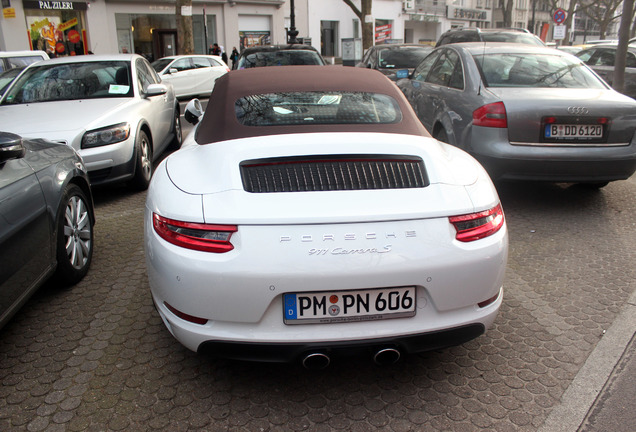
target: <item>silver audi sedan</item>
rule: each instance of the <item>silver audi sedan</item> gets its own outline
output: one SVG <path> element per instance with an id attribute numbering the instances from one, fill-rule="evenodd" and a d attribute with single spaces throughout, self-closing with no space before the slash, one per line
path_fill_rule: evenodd
<path id="1" fill-rule="evenodd" d="M 434 137 L 463 149 L 480 161 L 494 180 L 538 180 L 582 183 L 599 188 L 611 181 L 629 178 L 636 169 L 636 101 L 615 91 L 581 61 L 572 55 L 548 48 L 506 43 L 462 43 L 446 45 L 436 49 L 421 62 L 413 73 L 397 82 L 416 112 L 419 119 Z"/>

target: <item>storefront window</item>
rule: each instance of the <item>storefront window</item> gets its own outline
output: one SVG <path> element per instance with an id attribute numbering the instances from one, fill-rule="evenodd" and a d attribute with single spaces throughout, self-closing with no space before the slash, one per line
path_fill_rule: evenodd
<path id="1" fill-rule="evenodd" d="M 87 3 L 64 1 L 23 1 L 26 22 L 30 37 L 30 44 L 32 49 L 46 51 L 52 57 L 87 54 L 89 50 L 87 44 L 85 26 L 85 15 L 87 8 Z"/>
<path id="2" fill-rule="evenodd" d="M 271 31 L 239 31 L 240 45 L 240 49 L 241 51 L 247 48 L 255 46 L 267 45 L 271 44 Z"/>
<path id="3" fill-rule="evenodd" d="M 388 42 L 392 37 L 392 25 L 391 21 L 387 20 L 375 19 L 375 44 L 379 44 Z"/>

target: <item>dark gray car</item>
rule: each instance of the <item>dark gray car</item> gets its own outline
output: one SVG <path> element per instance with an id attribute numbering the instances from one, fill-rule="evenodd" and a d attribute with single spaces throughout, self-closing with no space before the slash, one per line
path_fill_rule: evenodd
<path id="1" fill-rule="evenodd" d="M 378 70 L 395 81 L 397 70 L 404 69 L 408 69 L 410 74 L 422 59 L 432 51 L 433 47 L 429 45 L 413 44 L 384 44 L 370 47 L 356 67 L 363 67 Z"/>
<path id="2" fill-rule="evenodd" d="M 614 78 L 614 66 L 618 44 L 598 44 L 574 54 L 589 66 L 609 84 L 613 86 Z M 623 93 L 633 98 L 636 98 L 636 46 L 628 46 L 628 50 L 626 54 L 626 62 L 624 86 L 625 86 Z"/>
<path id="3" fill-rule="evenodd" d="M 326 65 L 325 60 L 317 50 L 311 46 L 300 44 L 288 44 L 286 45 L 260 46 L 249 47 L 243 50 L 235 66 L 235 69 L 243 69 L 255 67 L 274 66 L 315 65 Z"/>
<path id="4" fill-rule="evenodd" d="M 629 178 L 636 169 L 636 141 L 634 134 L 636 127 L 636 101 L 613 90 L 576 57 L 553 49 L 520 44 L 463 43 L 447 45 L 438 48 L 425 58 L 410 76 L 397 82 L 426 128 L 434 137 L 464 149 L 478 159 L 495 179 L 539 180 L 586 183 L 601 187 L 611 181 Z"/>
<path id="5" fill-rule="evenodd" d="M 64 285 L 75 284 L 84 277 L 90 266 L 93 250 L 93 229 L 94 221 L 93 202 L 86 169 L 81 159 L 73 149 L 66 145 L 43 140 L 23 140 L 17 135 L 0 132 L 0 327 L 4 325 L 29 298 L 49 277 L 54 276 Z"/>

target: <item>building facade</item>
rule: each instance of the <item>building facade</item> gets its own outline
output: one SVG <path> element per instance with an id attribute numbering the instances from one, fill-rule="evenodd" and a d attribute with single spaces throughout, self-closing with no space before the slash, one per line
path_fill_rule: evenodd
<path id="1" fill-rule="evenodd" d="M 96 53 L 137 52 L 152 60 L 167 55 L 177 54 L 176 0 L 100 0 L 66 1 L 2 0 L 3 14 L 0 20 L 0 50 L 42 49 L 52 56 Z M 375 31 L 375 44 L 400 42 L 434 44 L 442 33 L 450 29 L 464 27 L 498 28 L 503 26 L 501 2 L 506 0 L 373 0 L 372 14 L 363 20 L 373 22 Z M 206 53 L 211 44 L 218 43 L 229 53 L 234 46 L 238 49 L 257 44 L 285 44 L 292 17 L 290 0 L 192 0 L 192 6 L 180 11 L 182 15 L 192 16 L 195 53 Z M 333 61 L 343 56 L 343 43 L 361 38 L 361 20 L 343 0 L 294 0 L 294 22 L 301 42 L 315 47 L 327 58 Z M 554 22 L 549 0 L 513 0 L 512 26 L 529 29 L 546 41 L 552 41 Z M 562 0 L 562 7 L 566 10 L 567 0 Z M 352 0 L 359 7 L 361 0 Z"/>

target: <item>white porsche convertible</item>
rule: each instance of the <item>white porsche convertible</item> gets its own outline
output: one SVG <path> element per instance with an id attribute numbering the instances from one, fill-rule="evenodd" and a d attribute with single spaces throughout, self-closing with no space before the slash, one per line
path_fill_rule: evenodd
<path id="1" fill-rule="evenodd" d="M 150 288 L 158 311 L 171 334 L 188 349 L 225 358 L 280 362 L 301 361 L 308 368 L 325 368 L 335 356 L 365 351 L 379 364 L 394 363 L 401 355 L 459 344 L 480 336 L 493 322 L 501 305 L 509 241 L 503 212 L 496 190 L 483 168 L 468 153 L 430 138 L 399 89 L 379 72 L 360 68 L 298 66 L 261 68 L 233 71 L 217 80 L 207 111 L 202 116 L 191 105 L 186 117 L 198 123 L 190 143 L 164 160 L 157 168 L 150 185 L 145 210 L 145 246 Z"/>

